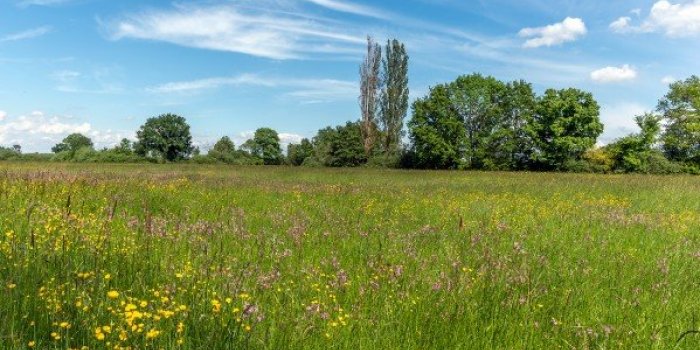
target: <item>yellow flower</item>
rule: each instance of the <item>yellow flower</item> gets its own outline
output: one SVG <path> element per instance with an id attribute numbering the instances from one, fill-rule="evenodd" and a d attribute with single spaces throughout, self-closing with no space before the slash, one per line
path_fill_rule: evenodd
<path id="1" fill-rule="evenodd" d="M 141 301 L 140 303 L 140 307 L 144 308 L 149 304 L 145 301 Z"/>
<path id="2" fill-rule="evenodd" d="M 112 290 L 107 293 L 108 298 L 113 299 L 115 299 L 119 297 L 119 292 Z"/>
<path id="3" fill-rule="evenodd" d="M 16 288 L 16 284 L 12 283 L 11 283 L 6 286 L 10 289 L 12 289 Z"/>
<path id="4" fill-rule="evenodd" d="M 60 326 L 60 328 L 68 329 L 72 326 L 67 322 L 61 322 L 59 326 Z"/>
<path id="5" fill-rule="evenodd" d="M 28 341 L 28 346 L 29 348 L 33 348 L 36 344 L 35 341 L 30 341 L 29 343 Z"/>
<path id="6" fill-rule="evenodd" d="M 148 339 L 152 339 L 155 338 L 159 336 L 161 332 L 155 329 L 151 329 L 153 330 L 149 330 L 146 334 L 146 338 Z"/>
<path id="7" fill-rule="evenodd" d="M 104 333 L 99 332 L 101 333 L 96 333 L 95 336 L 98 341 L 101 341 L 105 339 L 105 337 Z"/>
<path id="8" fill-rule="evenodd" d="M 104 277 L 105 280 L 110 280 L 111 278 L 111 274 L 105 274 Z"/>
<path id="9" fill-rule="evenodd" d="M 111 327 L 109 326 L 103 326 L 102 329 L 105 333 L 111 333 Z"/>

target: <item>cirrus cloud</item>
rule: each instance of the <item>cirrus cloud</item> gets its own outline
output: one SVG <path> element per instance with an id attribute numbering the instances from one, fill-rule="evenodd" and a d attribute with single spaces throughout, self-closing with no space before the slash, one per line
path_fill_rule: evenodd
<path id="1" fill-rule="evenodd" d="M 239 53 L 260 57 L 281 60 L 305 58 L 312 54 L 321 55 L 346 54 L 360 48 L 364 41 L 363 36 L 358 33 L 348 33 L 347 27 L 337 23 L 317 18 L 311 18 L 296 14 L 228 4 L 215 6 L 179 5 L 173 9 L 152 11 L 135 14 L 107 24 L 107 29 L 112 39 L 117 40 L 128 38 L 135 39 L 161 41 L 188 47 Z M 329 6 L 338 4 L 335 1 L 315 1 Z"/>

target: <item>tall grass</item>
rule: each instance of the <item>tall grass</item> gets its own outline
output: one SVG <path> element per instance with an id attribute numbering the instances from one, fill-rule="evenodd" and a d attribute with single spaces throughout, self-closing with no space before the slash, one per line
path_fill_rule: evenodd
<path id="1" fill-rule="evenodd" d="M 476 349 L 569 348 L 698 348 L 700 336 L 686 331 L 700 330 L 700 178 L 687 176 L 675 177 L 309 169 L 147 165 L 59 165 L 2 163 L 0 174 L 0 349 L 125 348 L 233 349 L 242 348 Z"/>

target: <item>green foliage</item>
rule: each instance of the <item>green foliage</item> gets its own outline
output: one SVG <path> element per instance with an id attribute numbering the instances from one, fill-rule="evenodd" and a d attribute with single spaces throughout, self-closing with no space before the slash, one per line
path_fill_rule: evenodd
<path id="1" fill-rule="evenodd" d="M 462 160 L 462 150 L 467 141 L 466 128 L 453 107 L 450 95 L 450 87 L 446 85 L 439 85 L 431 89 L 428 96 L 415 101 L 413 105 L 413 115 L 408 124 L 410 136 L 412 141 L 412 150 L 415 155 L 414 166 L 419 168 L 442 169 L 455 169 Z"/>
<path id="2" fill-rule="evenodd" d="M 236 162 L 237 156 L 235 145 L 231 139 L 227 135 L 218 140 L 215 144 L 212 149 L 210 149 L 207 155 L 214 162 L 221 162 L 229 164 L 232 164 Z M 199 160 L 195 162 L 201 162 L 204 160 Z M 199 158 L 206 158 L 204 157 L 196 157 Z"/>
<path id="3" fill-rule="evenodd" d="M 360 122 L 348 122 L 343 126 L 338 126 L 335 128 L 328 127 L 320 130 L 317 135 L 313 140 L 314 152 L 314 158 L 320 163 L 326 166 L 335 167 L 353 167 L 365 164 L 367 161 L 367 157 L 364 148 Z"/>
<path id="4" fill-rule="evenodd" d="M 289 164 L 294 166 L 298 166 L 303 165 L 307 158 L 312 157 L 314 153 L 313 145 L 309 139 L 305 138 L 298 144 L 289 144 L 287 151 L 287 159 Z"/>
<path id="5" fill-rule="evenodd" d="M 157 117 L 149 118 L 137 133 L 138 142 L 134 147 L 136 153 L 145 157 L 149 156 L 168 161 L 175 161 L 184 159 L 190 156 L 193 150 L 192 139 L 190 132 L 190 127 L 184 118 L 180 116 L 172 114 L 165 114 Z"/>
<path id="6" fill-rule="evenodd" d="M 597 138 L 603 133 L 603 126 L 599 118 L 600 107 L 591 94 L 577 89 L 570 88 L 561 90 L 548 89 L 544 95 L 538 99 L 537 112 L 533 121 L 533 130 L 537 136 L 536 142 L 537 146 L 537 159 L 541 165 L 548 169 L 563 169 L 566 162 L 580 160 L 582 155 L 589 149 L 595 145 Z"/>
<path id="7" fill-rule="evenodd" d="M 4 147 L 0 146 L 0 161 L 11 160 L 19 160 L 22 156 L 21 152 L 18 152 L 16 148 L 14 148 Z"/>
<path id="8" fill-rule="evenodd" d="M 413 143 L 413 150 L 418 167 L 442 169 L 466 168 L 500 170 L 513 169 L 524 169 L 529 165 L 534 149 L 535 134 L 532 125 L 536 104 L 535 95 L 530 84 L 520 81 L 505 84 L 492 77 L 485 77 L 477 74 L 460 77 L 452 83 L 438 86 L 432 89 L 428 97 L 416 101 L 413 106 L 413 115 L 409 125 L 409 134 Z"/>
<path id="9" fill-rule="evenodd" d="M 686 80 L 677 82 L 670 85 L 670 91 L 659 103 L 657 109 L 663 116 L 665 120 L 665 130 L 662 137 L 663 151 L 669 159 L 681 162 L 688 162 L 700 166 L 700 77 L 692 76 Z"/>
<path id="10" fill-rule="evenodd" d="M 120 144 L 119 144 L 113 148 L 113 152 L 119 154 L 127 156 L 134 155 L 133 147 L 133 143 L 128 139 L 125 138 L 121 140 Z"/>
<path id="11" fill-rule="evenodd" d="M 254 137 L 246 142 L 242 147 L 248 151 L 252 157 L 257 158 L 265 165 L 281 165 L 285 157 L 283 157 L 279 137 L 277 132 L 270 128 L 260 128 L 255 131 Z"/>
<path id="12" fill-rule="evenodd" d="M 91 148 L 93 147 L 93 143 L 91 139 L 79 133 L 74 133 L 67 136 L 61 143 L 57 144 L 52 148 L 52 152 L 56 153 L 67 152 L 74 153 L 81 149 L 86 147 Z"/>
<path id="13" fill-rule="evenodd" d="M 409 91 L 408 82 L 408 62 L 409 58 L 406 52 L 404 44 L 395 39 L 387 42 L 383 63 L 381 100 L 380 103 L 380 123 L 382 127 L 383 135 L 383 151 L 387 154 L 396 154 L 400 151 L 403 124 L 408 108 Z"/>

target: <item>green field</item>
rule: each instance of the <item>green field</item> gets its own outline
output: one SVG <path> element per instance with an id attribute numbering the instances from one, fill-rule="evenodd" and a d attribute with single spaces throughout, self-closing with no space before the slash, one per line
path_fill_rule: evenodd
<path id="1" fill-rule="evenodd" d="M 0 349 L 62 349 L 67 348 L 260 349 L 526 349 L 699 348 L 700 335 L 682 333 L 700 329 L 700 177 L 672 177 L 511 173 L 443 172 L 166 165 L 77 165 L 0 163 Z"/>

